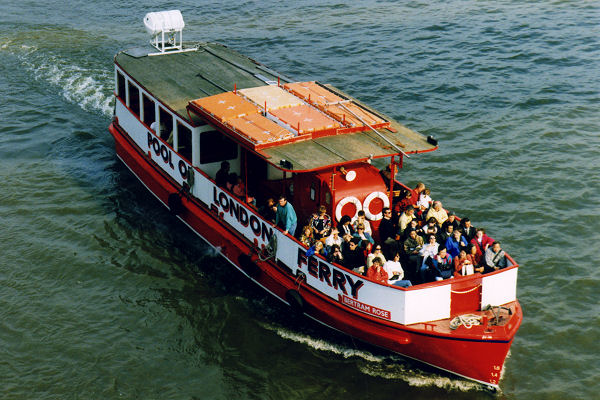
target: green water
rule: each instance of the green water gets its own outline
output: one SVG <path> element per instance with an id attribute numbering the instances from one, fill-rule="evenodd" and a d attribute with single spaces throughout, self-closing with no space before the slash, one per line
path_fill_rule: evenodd
<path id="1" fill-rule="evenodd" d="M 486 228 L 520 264 L 518 295 L 526 316 L 506 362 L 499 399 L 591 399 L 599 397 L 600 270 L 595 261 L 600 239 L 600 134 L 600 4 L 592 1 L 539 1 L 359 2 L 354 3 L 302 1 L 286 4 L 269 1 L 146 3 L 108 1 L 67 3 L 52 1 L 0 2 L 0 393 L 2 399 L 122 399 L 484 399 L 494 397 L 476 385 L 427 369 L 291 316 L 282 305 L 251 284 L 172 217 L 117 160 L 107 128 L 112 114 L 113 54 L 148 40 L 141 19 L 146 12 L 180 7 L 187 22 L 183 38 L 220 41 L 297 80 L 317 80 L 333 84 L 418 131 L 440 139 L 439 151 L 406 159 L 403 180 L 410 185 L 422 179 L 446 207 Z"/>

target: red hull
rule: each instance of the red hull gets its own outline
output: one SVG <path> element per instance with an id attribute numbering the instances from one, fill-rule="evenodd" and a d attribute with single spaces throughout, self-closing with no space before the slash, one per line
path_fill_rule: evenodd
<path id="1" fill-rule="evenodd" d="M 448 321 L 416 324 L 405 326 L 368 315 L 345 306 L 303 284 L 299 288 L 297 280 L 282 267 L 272 262 L 262 262 L 250 256 L 254 250 L 253 244 L 239 235 L 205 205 L 194 199 L 183 196 L 181 211 L 177 214 L 181 220 L 212 246 L 219 249 L 225 258 L 252 280 L 285 303 L 295 303 L 289 296 L 289 292 L 299 290 L 301 302 L 292 306 L 301 306 L 305 314 L 325 325 L 364 341 L 466 378 L 497 388 L 503 364 L 515 334 L 522 320 L 522 310 L 517 300 L 508 304 L 514 313 L 505 326 L 475 326 L 471 329 L 460 327 L 453 331 L 432 328 L 448 326 Z M 167 207 L 170 194 L 178 192 L 180 188 L 130 140 L 117 124 L 113 122 L 109 129 L 114 138 L 117 155 L 148 189 Z"/>

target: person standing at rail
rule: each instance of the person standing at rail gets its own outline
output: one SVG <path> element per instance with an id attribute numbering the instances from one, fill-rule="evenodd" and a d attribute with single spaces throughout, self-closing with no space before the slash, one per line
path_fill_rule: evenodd
<path id="1" fill-rule="evenodd" d="M 295 211 L 293 207 L 287 200 L 286 195 L 281 195 L 279 199 L 279 204 L 277 207 L 276 217 L 275 220 L 275 224 L 281 228 L 284 232 L 286 234 L 294 235 L 297 225 L 297 217 Z"/>

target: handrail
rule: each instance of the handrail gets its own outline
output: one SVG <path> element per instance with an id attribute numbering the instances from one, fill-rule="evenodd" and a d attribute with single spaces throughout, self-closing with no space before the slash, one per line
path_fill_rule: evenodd
<path id="1" fill-rule="evenodd" d="M 341 102 L 337 102 L 339 106 L 346 110 L 347 111 L 355 117 L 366 126 L 370 128 L 372 131 L 389 144 L 395 149 L 402 154 L 408 158 L 410 158 L 411 157 L 407 154 L 396 145 L 392 142 L 386 137 L 382 134 L 378 132 L 378 131 L 365 121 L 359 116 L 348 108 L 343 104 Z M 325 104 L 329 105 L 329 102 Z"/>

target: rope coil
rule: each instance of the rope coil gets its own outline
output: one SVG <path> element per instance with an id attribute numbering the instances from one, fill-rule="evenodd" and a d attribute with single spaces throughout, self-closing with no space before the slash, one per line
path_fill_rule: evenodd
<path id="1" fill-rule="evenodd" d="M 481 325 L 481 316 L 473 314 L 466 314 L 464 315 L 460 315 L 452 319 L 450 323 L 450 328 L 453 330 L 457 329 L 459 326 L 463 325 L 467 329 L 471 329 L 475 325 Z"/>

